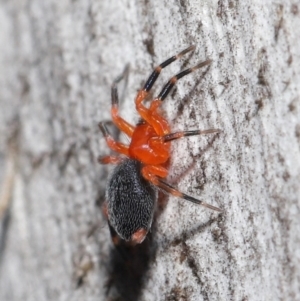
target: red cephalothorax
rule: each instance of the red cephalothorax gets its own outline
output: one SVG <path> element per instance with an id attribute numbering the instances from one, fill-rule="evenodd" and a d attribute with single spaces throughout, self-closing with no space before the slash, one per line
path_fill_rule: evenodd
<path id="1" fill-rule="evenodd" d="M 146 123 L 142 123 L 137 126 L 133 134 L 129 148 L 129 154 L 131 158 L 138 160 L 142 162 L 147 165 L 159 165 L 165 163 L 169 159 L 170 155 L 170 142 L 165 142 L 162 136 L 157 133 L 152 126 Z"/>
<path id="2" fill-rule="evenodd" d="M 170 79 L 156 98 L 146 107 L 143 102 L 147 97 L 161 70 L 185 54 L 196 48 L 191 46 L 156 67 L 146 82 L 143 89 L 139 91 L 135 100 L 135 107 L 140 116 L 141 120 L 135 127 L 118 115 L 118 97 L 116 85 L 124 75 L 117 79 L 112 86 L 112 101 L 111 114 L 113 122 L 120 130 L 130 137 L 130 144 L 126 145 L 113 139 L 108 132 L 104 122 L 100 122 L 99 126 L 106 140 L 108 146 L 114 151 L 124 156 L 107 156 L 98 159 L 101 164 L 118 164 L 108 183 L 106 194 L 105 212 L 107 216 L 114 243 L 118 241 L 117 236 L 133 243 L 141 243 L 151 227 L 157 194 L 156 187 L 173 195 L 220 212 L 220 209 L 185 194 L 179 191 L 164 181 L 168 174 L 166 164 L 170 157 L 170 141 L 184 137 L 197 135 L 219 133 L 218 129 L 180 131 L 172 133 L 166 119 L 160 113 L 160 106 L 178 80 L 192 72 L 211 63 L 209 59 L 191 68 L 185 70 Z"/>

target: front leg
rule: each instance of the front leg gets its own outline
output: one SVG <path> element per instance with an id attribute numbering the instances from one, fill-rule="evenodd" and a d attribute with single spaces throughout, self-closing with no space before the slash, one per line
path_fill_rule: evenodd
<path id="1" fill-rule="evenodd" d="M 170 131 L 168 123 L 157 111 L 157 109 L 159 106 L 161 102 L 160 101 L 156 99 L 151 102 L 150 109 L 146 108 L 143 104 L 143 100 L 147 97 L 148 93 L 149 92 L 147 92 L 143 90 L 139 91 L 135 101 L 136 107 L 136 109 L 140 115 L 142 119 L 152 126 L 159 137 L 168 134 Z"/>

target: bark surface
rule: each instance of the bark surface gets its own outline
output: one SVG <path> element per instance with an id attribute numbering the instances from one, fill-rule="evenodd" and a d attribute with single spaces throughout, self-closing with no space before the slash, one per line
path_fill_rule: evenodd
<path id="1" fill-rule="evenodd" d="M 142 300 L 245 300 L 300 300 L 300 54 L 300 3 L 291 0 L 263 1 L 145 1 L 57 0 L 41 1 L 1 0 L 0 5 L 0 157 L 0 300 Z M 101 210 L 109 167 L 98 165 L 97 156 L 110 154 L 97 126 L 98 121 L 110 119 L 110 85 L 129 62 L 132 67 L 127 88 L 120 84 L 120 94 L 125 96 L 121 106 L 121 115 L 134 124 L 138 119 L 133 103 L 135 95 L 156 65 L 191 44 L 198 46 L 193 55 L 188 55 L 164 70 L 153 90 L 155 96 L 166 81 L 180 70 L 210 58 L 214 61 L 209 68 L 205 68 L 183 78 L 162 105 L 173 130 L 220 128 L 221 134 L 188 138 L 173 142 L 169 182 L 177 185 L 180 190 L 223 209 L 222 215 L 191 203 L 162 195 L 152 231 L 145 243 L 135 249 L 122 246 L 117 250 L 112 247 L 109 230 Z"/>

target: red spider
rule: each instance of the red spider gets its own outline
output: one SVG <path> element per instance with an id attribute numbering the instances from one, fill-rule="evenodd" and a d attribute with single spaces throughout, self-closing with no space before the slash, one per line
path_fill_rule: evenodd
<path id="1" fill-rule="evenodd" d="M 143 242 L 151 226 L 157 197 L 157 188 L 173 195 L 220 212 L 220 209 L 183 193 L 174 188 L 163 180 L 168 174 L 167 166 L 170 156 L 170 141 L 184 137 L 205 134 L 219 133 L 219 129 L 197 130 L 171 132 L 167 120 L 160 113 L 160 106 L 172 88 L 179 79 L 198 69 L 211 63 L 209 59 L 172 77 L 163 88 L 158 96 L 150 102 L 150 106 L 146 107 L 143 103 L 161 71 L 164 68 L 187 53 L 196 49 L 191 46 L 156 67 L 144 85 L 143 89 L 139 91 L 135 100 L 135 107 L 141 118 L 135 127 L 119 116 L 118 107 L 118 96 L 116 84 L 119 80 L 115 81 L 112 87 L 112 101 L 111 114 L 114 124 L 131 139 L 130 144 L 126 145 L 113 139 L 107 129 L 104 122 L 100 122 L 99 126 L 105 138 L 109 148 L 124 156 L 107 156 L 98 159 L 101 164 L 118 164 L 109 180 L 106 191 L 106 199 L 104 210 L 108 220 L 114 244 L 118 242 L 119 237 L 134 244 Z"/>

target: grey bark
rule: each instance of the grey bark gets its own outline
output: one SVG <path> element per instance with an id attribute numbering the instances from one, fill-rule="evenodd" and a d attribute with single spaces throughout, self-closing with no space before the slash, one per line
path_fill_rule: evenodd
<path id="1" fill-rule="evenodd" d="M 0 178 L 2 185 L 0 200 L 1 233 L 0 282 L 0 300 L 287 300 L 300 300 L 300 187 L 300 4 L 296 1 L 134 1 L 66 1 L 5 1 L 0 2 Z M 172 197 L 163 198 L 167 203 L 159 207 L 152 233 L 138 256 L 129 251 L 130 257 L 123 261 L 113 248 L 108 228 L 99 205 L 103 200 L 108 167 L 97 165 L 97 155 L 107 155 L 109 151 L 97 127 L 98 121 L 110 118 L 110 84 L 122 71 L 126 63 L 130 63 L 131 71 L 125 99 L 121 107 L 121 114 L 131 122 L 138 121 L 133 104 L 134 96 L 154 67 L 165 59 L 191 44 L 198 46 L 195 52 L 164 70 L 156 86 L 156 93 L 167 79 L 181 69 L 210 57 L 214 61 L 208 70 L 200 70 L 182 79 L 163 106 L 173 130 L 219 128 L 223 131 L 217 136 L 194 137 L 174 142 L 169 181 L 177 184 L 181 190 L 223 209 L 223 215 Z"/>

